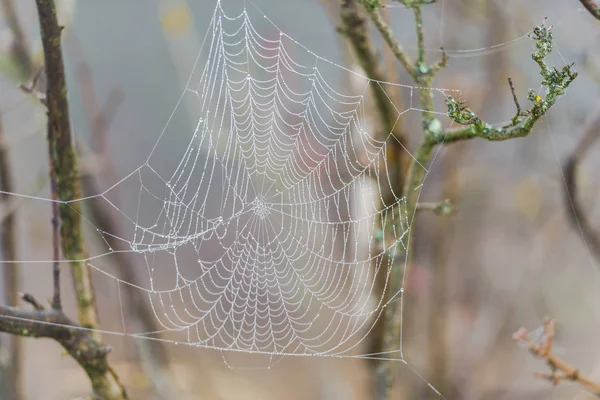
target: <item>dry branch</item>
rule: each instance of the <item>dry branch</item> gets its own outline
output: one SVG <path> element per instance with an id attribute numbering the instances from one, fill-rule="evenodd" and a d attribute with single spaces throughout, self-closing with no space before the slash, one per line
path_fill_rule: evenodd
<path id="1" fill-rule="evenodd" d="M 584 377 L 580 374 L 578 369 L 568 364 L 551 352 L 555 334 L 555 329 L 556 321 L 552 319 L 546 319 L 544 322 L 544 334 L 541 340 L 535 341 L 530 338 L 526 329 L 522 328 L 513 335 L 514 339 L 526 344 L 530 352 L 534 357 L 544 359 L 548 366 L 551 372 L 538 372 L 534 374 L 537 377 L 550 381 L 553 385 L 557 385 L 563 381 L 568 380 L 576 382 L 583 386 L 584 388 L 600 398 L 600 384 Z"/>

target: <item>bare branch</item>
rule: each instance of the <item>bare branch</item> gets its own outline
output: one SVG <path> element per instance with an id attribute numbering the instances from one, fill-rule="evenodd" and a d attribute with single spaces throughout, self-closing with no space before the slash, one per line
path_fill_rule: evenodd
<path id="1" fill-rule="evenodd" d="M 509 125 L 501 127 L 496 127 L 484 121 L 462 101 L 456 100 L 449 96 L 445 97 L 448 108 L 448 116 L 455 122 L 466 127 L 453 130 L 440 131 L 432 137 L 436 144 L 453 142 L 478 137 L 492 141 L 500 141 L 527 136 L 541 117 L 545 115 L 556 102 L 559 97 L 563 95 L 572 82 L 576 79 L 577 73 L 573 68 L 573 64 L 564 65 L 561 69 L 551 68 L 546 64 L 546 59 L 552 50 L 553 42 L 551 28 L 542 24 L 534 29 L 531 38 L 536 40 L 536 52 L 531 56 L 538 65 L 542 79 L 542 86 L 546 87 L 546 94 L 543 98 L 533 90 L 529 90 L 528 97 L 532 107 L 523 112 L 517 102 L 517 114 Z M 522 121 L 518 116 L 526 116 Z"/>
<path id="2" fill-rule="evenodd" d="M 46 309 L 26 310 L 0 305 L 0 331 L 15 335 L 36 338 L 51 338 L 60 343 L 65 349 L 80 365 L 95 384 L 95 393 L 103 400 L 127 399 L 117 376 L 107 362 L 107 358 L 110 348 L 102 345 L 95 340 L 89 330 L 84 329 L 64 315 L 62 311 L 53 309 Z"/>
<path id="3" fill-rule="evenodd" d="M 414 77 L 416 73 L 415 72 L 414 63 L 406 53 L 402 46 L 395 37 L 391 29 L 379 11 L 377 7 L 368 5 L 364 0 L 359 0 L 364 6 L 371 19 L 381 34 L 383 38 L 389 46 L 392 52 L 409 74 Z"/>
<path id="4" fill-rule="evenodd" d="M 544 335 L 540 341 L 535 341 L 530 338 L 526 329 L 522 328 L 513 335 L 515 340 L 525 343 L 533 356 L 545 360 L 551 372 L 538 372 L 534 374 L 537 377 L 549 381 L 554 385 L 558 385 L 561 381 L 566 380 L 577 382 L 590 392 L 600 397 L 600 384 L 584 377 L 580 374 L 578 369 L 571 366 L 552 353 L 552 346 L 555 335 L 555 329 L 556 321 L 552 319 L 547 319 L 544 323 Z"/>
<path id="5" fill-rule="evenodd" d="M 62 28 L 58 24 L 55 11 L 55 5 L 53 0 L 36 0 L 45 59 L 47 84 L 46 97 L 48 109 L 48 136 L 51 148 L 51 162 L 57 182 L 57 197 L 60 202 L 59 209 L 61 224 L 60 233 L 63 256 L 69 260 L 82 260 L 86 258 L 86 252 L 81 227 L 81 218 L 80 205 L 76 203 L 64 203 L 71 200 L 81 198 L 81 191 L 79 183 L 78 161 L 72 140 L 67 90 L 61 44 L 61 36 Z M 79 320 L 83 327 L 98 328 L 98 318 L 94 293 L 89 267 L 83 261 L 75 261 L 70 264 L 75 286 Z"/>

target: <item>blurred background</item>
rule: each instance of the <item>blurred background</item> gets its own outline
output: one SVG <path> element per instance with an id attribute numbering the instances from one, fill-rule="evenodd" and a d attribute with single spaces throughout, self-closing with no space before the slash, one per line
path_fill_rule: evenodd
<path id="1" fill-rule="evenodd" d="M 555 352 L 591 379 L 600 380 L 598 335 L 600 331 L 600 263 L 569 223 L 562 164 L 581 138 L 585 125 L 600 111 L 600 22 L 592 18 L 577 0 L 507 0 L 500 2 L 477 0 L 442 0 L 423 7 L 429 60 L 440 58 L 440 47 L 447 49 L 450 64 L 437 75 L 433 87 L 460 90 L 465 102 L 490 123 L 503 123 L 514 116 L 514 106 L 506 77 L 511 77 L 522 105 L 529 88 L 540 88 L 539 71 L 531 59 L 533 42 L 525 35 L 546 17 L 553 26 L 555 49 L 550 61 L 558 67 L 574 61 L 580 76 L 527 138 L 496 143 L 474 140 L 441 148 L 430 167 L 421 200 L 431 202 L 452 198 L 458 212 L 449 218 L 419 213 L 416 223 L 413 263 L 405 287 L 403 355 L 410 367 L 401 368 L 396 387 L 397 399 L 436 398 L 428 383 L 449 399 L 584 399 L 592 397 L 575 384 L 565 383 L 554 387 L 530 374 L 547 368 L 511 338 L 521 325 L 535 331 L 546 315 L 558 319 Z M 214 11 L 215 1 L 201 0 L 120 1 L 93 2 L 57 0 L 61 23 L 66 26 L 64 41 L 72 124 L 80 151 L 85 195 L 98 194 L 121 182 L 107 197 L 128 215 L 138 206 L 138 188 L 121 180 L 146 161 L 185 88 Z M 369 399 L 372 388 L 371 364 L 365 359 L 286 356 L 269 370 L 259 356 L 241 356 L 232 370 L 221 352 L 107 334 L 103 338 L 114 350 L 109 358 L 134 399 Z M 15 46 L 14 16 L 18 19 L 26 48 L 35 66 L 42 58 L 34 1 L 4 1 L 0 20 L 0 119 L 15 193 L 49 199 L 44 107 L 17 85 L 30 81 L 36 69 L 22 60 Z M 89 394 L 89 381 L 81 369 L 54 341 L 0 337 L 1 399 L 75 399 Z M 33 261 L 51 259 L 50 203 L 44 201 L 8 195 L 0 207 L 1 218 L 12 213 L 16 219 L 16 254 L 1 254 L 3 260 L 32 262 L 2 263 L 2 297 L 10 304 L 18 292 L 32 293 L 41 301 L 51 297 L 51 263 Z M 313 52 L 355 71 L 357 67 L 344 38 L 337 33 L 339 4 L 336 0 L 253 0 L 274 24 Z M 122 252 L 99 260 L 94 275 L 102 328 L 112 332 L 135 331 L 157 330 L 145 298 L 123 288 L 100 270 L 130 282 L 140 279 L 145 265 Z M 600 229 L 599 146 L 591 149 L 577 176 L 580 200 L 591 225 Z M 83 203 L 91 254 L 100 254 L 111 245 L 98 240 L 97 230 L 129 229 L 122 214 L 98 210 L 99 204 L 92 200 Z M 168 139 L 160 154 L 165 164 L 178 162 L 179 150 L 188 142 L 198 117 L 182 106 L 181 117 L 169 124 Z M 413 14 L 396 3 L 384 12 L 397 36 L 409 53 L 416 53 Z M 413 151 L 420 134 L 418 111 L 407 111 L 401 120 Z M 70 276 L 63 268 L 63 293 L 67 315 L 76 316 Z M 410 109 L 410 90 L 400 89 L 397 94 L 398 110 Z M 253 25 L 267 36 L 275 33 L 271 24 L 256 17 Z M 403 85 L 414 85 L 399 67 L 390 80 Z M 390 56 L 373 30 L 382 65 Z M 348 73 L 326 78 L 338 87 L 349 81 Z M 222 0 L 225 5 L 239 8 L 243 0 Z M 6 13 L 8 2 L 14 6 L 14 14 Z M 443 102 L 438 101 L 436 111 L 444 113 Z"/>

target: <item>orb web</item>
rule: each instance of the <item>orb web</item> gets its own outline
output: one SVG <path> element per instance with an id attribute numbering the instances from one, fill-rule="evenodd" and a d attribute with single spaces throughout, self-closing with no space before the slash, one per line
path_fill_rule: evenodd
<path id="1" fill-rule="evenodd" d="M 177 124 L 172 118 L 145 164 L 130 179 L 139 178 L 141 195 L 133 222 L 131 249 L 147 258 L 149 277 L 148 296 L 158 320 L 166 332 L 181 334 L 187 344 L 240 351 L 275 354 L 350 354 L 365 337 L 381 311 L 382 299 L 374 278 L 379 274 L 387 275 L 391 267 L 390 249 L 399 246 L 409 227 L 402 196 L 394 190 L 388 171 L 388 148 L 395 138 L 387 132 L 383 135 L 372 132 L 367 116 L 371 106 L 367 94 L 373 85 L 383 86 L 321 58 L 272 25 L 265 35 L 254 23 L 250 6 L 233 15 L 218 2 L 206 40 L 178 109 L 186 109 L 193 115 L 193 132 L 174 165 L 164 165 L 165 152 L 173 152 L 172 140 Z M 401 221 L 395 228 L 386 231 L 379 247 L 370 246 L 378 227 L 393 214 Z M 331 83 L 334 74 L 352 78 L 352 85 Z M 392 201 L 383 205 L 382 192 L 391 194 Z M 168 283 L 158 275 L 170 269 Z"/>
<path id="2" fill-rule="evenodd" d="M 377 109 L 370 92 L 383 90 L 396 113 L 396 124 L 404 113 L 420 110 L 412 103 L 418 87 L 371 80 L 311 51 L 282 30 L 248 0 L 238 10 L 218 0 L 202 46 L 183 93 L 145 162 L 106 191 L 73 202 L 101 199 L 118 214 L 121 232 L 108 232 L 85 220 L 103 250 L 91 253 L 87 264 L 117 284 L 123 326 L 121 331 L 103 330 L 132 337 L 223 350 L 274 355 L 365 356 L 363 344 L 388 301 L 402 301 L 402 289 L 383 299 L 391 269 L 405 267 L 399 259 L 410 224 L 405 203 L 392 171 L 397 156 L 412 157 L 391 132 L 382 131 L 375 125 Z M 144 293 L 161 331 L 136 332 L 126 325 L 121 286 Z M 139 262 L 132 266 L 139 281 L 125 281 L 110 266 L 109 256 L 119 252 L 128 252 Z M 432 97 L 441 104 L 448 89 L 433 88 Z M 406 100 L 403 108 L 391 100 L 392 93 Z M 122 244 L 121 250 L 110 245 L 108 237 Z M 118 203 L 118 197 L 138 200 Z"/>

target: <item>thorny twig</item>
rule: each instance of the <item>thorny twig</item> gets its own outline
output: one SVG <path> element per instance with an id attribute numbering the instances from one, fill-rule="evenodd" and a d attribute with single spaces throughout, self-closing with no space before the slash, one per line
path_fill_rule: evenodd
<path id="1" fill-rule="evenodd" d="M 585 126 L 583 133 L 576 147 L 566 160 L 564 164 L 564 195 L 565 205 L 571 226 L 581 235 L 585 243 L 594 255 L 600 265 L 600 232 L 593 228 L 582 207 L 577 181 L 577 170 L 589 151 L 600 137 L 600 108 Z"/>
<path id="2" fill-rule="evenodd" d="M 524 328 L 520 328 L 513 336 L 514 339 L 527 345 L 529 351 L 534 357 L 544 359 L 551 372 L 537 372 L 533 374 L 537 377 L 548 381 L 556 386 L 564 380 L 569 380 L 581 384 L 584 388 L 597 396 L 600 396 L 600 384 L 593 381 L 582 376 L 577 368 L 571 366 L 555 355 L 552 351 L 552 347 L 555 336 L 556 326 L 556 320 L 547 318 L 544 322 L 544 334 L 540 341 L 536 341 L 530 338 L 528 331 Z"/>

